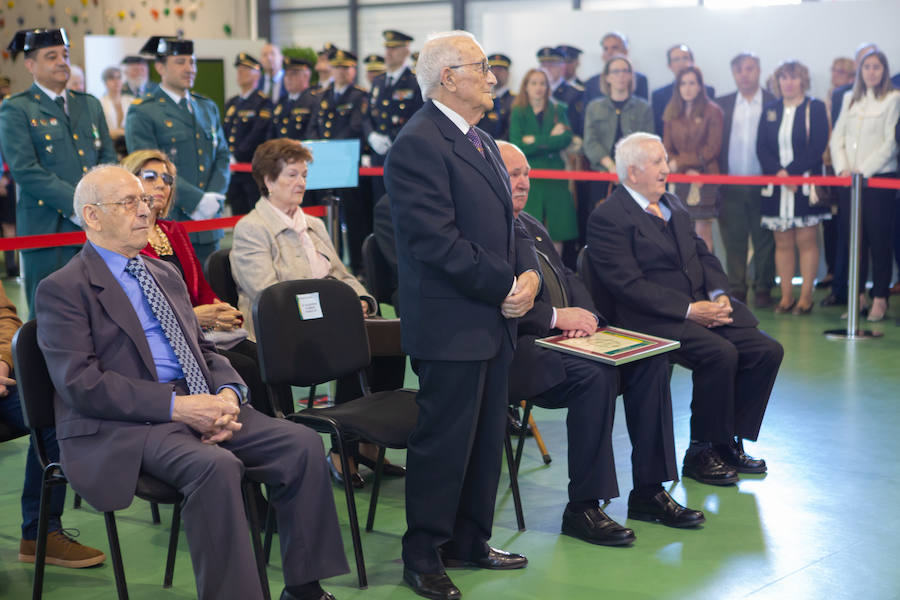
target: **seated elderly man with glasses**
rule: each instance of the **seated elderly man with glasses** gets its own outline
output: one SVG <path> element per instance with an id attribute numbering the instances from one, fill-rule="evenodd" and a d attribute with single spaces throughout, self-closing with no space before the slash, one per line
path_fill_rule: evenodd
<path id="1" fill-rule="evenodd" d="M 183 495 L 183 517 L 200 599 L 262 599 L 263 594 L 248 537 L 241 488 L 242 477 L 270 485 L 270 500 L 277 511 L 285 586 L 281 599 L 320 600 L 334 598 L 320 587 L 321 579 L 348 572 L 320 437 L 310 429 L 260 414 L 247 403 L 246 388 L 241 378 L 203 335 L 182 277 L 172 265 L 140 254 L 147 243 L 152 197 L 144 194 L 138 178 L 119 166 L 100 166 L 89 172 L 75 188 L 74 211 L 84 220 L 88 243 L 67 265 L 42 281 L 36 293 L 38 339 L 56 390 L 56 421 L 62 466 L 74 490 L 99 511 L 119 510 L 130 505 L 139 473 L 144 472 L 178 489 Z"/>

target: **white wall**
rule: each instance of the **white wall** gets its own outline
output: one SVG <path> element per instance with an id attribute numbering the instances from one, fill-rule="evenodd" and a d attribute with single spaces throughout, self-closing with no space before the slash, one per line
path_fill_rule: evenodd
<path id="1" fill-rule="evenodd" d="M 862 1 L 858 2 L 805 2 L 798 5 L 729 10 L 716 10 L 700 7 L 668 7 L 636 10 L 523 12 L 509 10 L 508 3 L 497 3 L 502 11 L 482 15 L 482 31 L 477 34 L 488 52 L 505 49 L 515 64 L 511 80 L 515 86 L 526 69 L 536 64 L 535 51 L 540 46 L 568 43 L 584 50 L 580 72 L 583 80 L 603 69 L 599 39 L 606 31 L 617 30 L 626 33 L 630 39 L 631 55 L 637 69 L 647 75 L 652 89 L 670 82 L 673 78 L 666 65 L 665 52 L 673 43 L 684 42 L 690 46 L 707 82 L 715 86 L 718 94 L 734 90 L 729 64 L 732 57 L 742 50 L 752 50 L 761 57 L 763 76 L 767 77 L 781 60 L 795 57 L 811 68 L 812 94 L 820 97 L 828 90 L 831 60 L 838 55 L 851 56 L 861 41 L 875 41 L 887 53 L 893 74 L 900 71 L 900 37 L 896 34 L 900 19 L 900 1 Z"/>

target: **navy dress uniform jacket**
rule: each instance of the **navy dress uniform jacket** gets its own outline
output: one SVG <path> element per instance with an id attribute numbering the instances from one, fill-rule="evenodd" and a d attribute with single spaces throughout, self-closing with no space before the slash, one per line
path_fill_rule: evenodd
<path id="1" fill-rule="evenodd" d="M 273 110 L 272 103 L 264 93 L 254 90 L 247 98 L 243 98 L 239 95 L 232 98 L 225 104 L 225 114 L 223 127 L 228 143 L 228 149 L 237 162 L 250 162 L 257 147 L 267 139 Z"/>
<path id="2" fill-rule="evenodd" d="M 368 92 L 363 88 L 353 85 L 349 86 L 336 98 L 333 81 L 326 89 L 317 95 L 318 106 L 308 132 L 308 137 L 318 139 L 363 139 L 365 128 L 364 123 L 367 117 L 368 107 Z"/>
<path id="3" fill-rule="evenodd" d="M 272 114 L 272 119 L 268 139 L 283 138 L 301 140 L 309 138 L 308 131 L 311 125 L 318 103 L 318 98 L 321 88 L 309 88 L 303 92 L 294 100 L 290 100 L 288 94 L 284 94 L 274 108 Z"/>
<path id="4" fill-rule="evenodd" d="M 423 106 L 422 95 L 414 74 L 406 67 L 393 85 L 388 88 L 386 74 L 379 75 L 374 79 L 369 95 L 369 119 L 365 135 L 372 131 L 389 136 L 391 140 L 395 140 L 400 130 L 418 109 Z"/>
<path id="5" fill-rule="evenodd" d="M 478 127 L 490 134 L 495 139 L 508 140 L 509 134 L 510 117 L 512 106 L 515 96 L 508 89 L 500 96 L 494 98 L 494 104 L 491 111 L 486 112 L 482 120 L 478 123 Z"/>

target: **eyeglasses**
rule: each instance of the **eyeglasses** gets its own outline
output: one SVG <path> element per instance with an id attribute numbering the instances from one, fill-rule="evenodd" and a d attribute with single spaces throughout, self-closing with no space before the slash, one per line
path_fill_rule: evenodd
<path id="1" fill-rule="evenodd" d="M 155 197 L 148 195 L 134 196 L 132 195 L 118 201 L 100 202 L 89 203 L 89 205 L 97 206 L 120 205 L 128 212 L 136 212 L 139 203 L 144 202 L 150 209 L 155 205 Z"/>
<path id="2" fill-rule="evenodd" d="M 611 69 L 609 72 L 610 75 L 614 75 L 631 74 L 631 69 Z"/>
<path id="3" fill-rule="evenodd" d="M 450 66 L 447 68 L 455 69 L 464 67 L 469 66 L 480 66 L 483 76 L 486 76 L 491 69 L 491 68 L 486 58 L 481 61 L 457 65 Z"/>
<path id="4" fill-rule="evenodd" d="M 155 182 L 157 178 L 160 178 L 165 185 L 172 186 L 174 182 L 175 178 L 173 175 L 166 173 L 159 173 L 154 170 L 147 169 L 141 171 L 139 175 L 141 179 L 150 182 Z"/>

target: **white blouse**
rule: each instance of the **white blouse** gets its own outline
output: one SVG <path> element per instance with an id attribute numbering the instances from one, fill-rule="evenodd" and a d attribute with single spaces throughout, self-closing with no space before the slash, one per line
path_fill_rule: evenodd
<path id="1" fill-rule="evenodd" d="M 874 93 L 870 90 L 859 100 L 851 105 L 852 89 L 846 92 L 843 98 L 841 111 L 833 132 L 829 145 L 834 169 L 837 174 L 847 170 L 860 173 L 865 177 L 897 170 L 898 146 L 895 137 L 895 129 L 900 113 L 900 91 L 892 90 L 880 99 L 875 98 Z"/>

